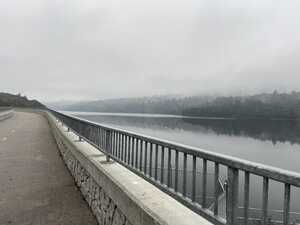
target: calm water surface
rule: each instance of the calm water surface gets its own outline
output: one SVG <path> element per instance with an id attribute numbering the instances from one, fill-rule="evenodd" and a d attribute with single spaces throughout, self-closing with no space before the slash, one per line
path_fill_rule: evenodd
<path id="1" fill-rule="evenodd" d="M 238 120 L 198 118 L 162 115 L 94 113 L 87 113 L 67 112 L 79 117 L 96 122 L 123 129 L 192 146 L 240 158 L 297 172 L 300 172 L 300 123 L 296 121 L 291 121 L 275 120 L 271 121 L 263 120 Z M 270 181 L 270 214 L 275 219 L 281 220 L 282 213 L 278 212 L 274 212 L 271 210 L 282 210 L 283 194 L 283 185 L 276 182 Z M 262 189 L 262 178 L 253 175 L 251 178 L 251 198 L 250 207 L 261 209 Z M 292 201 L 291 209 L 296 212 L 300 212 L 300 193 L 297 189 L 292 192 Z M 256 218 L 261 216 L 254 208 L 250 215 Z M 300 214 L 293 214 L 291 217 L 300 221 Z M 243 176 L 240 177 L 240 189 L 243 190 Z M 209 181 L 213 186 L 213 175 Z M 240 197 L 240 206 L 244 200 Z M 213 172 L 213 165 L 211 165 L 211 172 Z M 199 196 L 201 196 L 201 189 L 199 189 Z M 241 191 L 240 196 L 244 196 Z"/>
<path id="2" fill-rule="evenodd" d="M 77 113 L 73 112 L 72 114 L 82 118 L 135 132 L 152 136 L 192 146 L 249 160 L 298 172 L 300 172 L 300 123 L 296 121 L 290 121 L 276 120 L 272 121 L 256 120 L 237 120 L 211 119 L 187 117 L 182 118 L 177 116 L 130 114 L 91 113 Z"/>

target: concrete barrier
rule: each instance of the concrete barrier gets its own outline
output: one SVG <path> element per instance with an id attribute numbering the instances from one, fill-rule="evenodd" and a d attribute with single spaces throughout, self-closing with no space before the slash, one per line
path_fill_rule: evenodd
<path id="1" fill-rule="evenodd" d="M 0 121 L 2 121 L 6 119 L 10 118 L 14 115 L 14 111 L 15 110 L 12 109 L 8 110 L 0 111 Z"/>
<path id="2" fill-rule="evenodd" d="M 74 178 L 76 183 L 97 219 L 100 225 L 182 225 L 212 225 L 209 222 L 184 206 L 146 181 L 117 163 L 113 162 L 106 163 L 104 154 L 86 142 L 78 141 L 78 136 L 71 132 L 67 132 L 67 129 L 60 124 L 50 113 L 46 113 L 50 125 L 54 136 L 66 165 L 70 171 Z"/>

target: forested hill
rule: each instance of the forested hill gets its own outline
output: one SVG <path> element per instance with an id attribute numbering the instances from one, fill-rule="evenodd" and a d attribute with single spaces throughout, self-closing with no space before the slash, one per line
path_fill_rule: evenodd
<path id="1" fill-rule="evenodd" d="M 99 112 L 122 113 L 144 113 L 167 114 L 174 114 L 181 115 L 184 110 L 197 106 L 213 99 L 213 97 L 201 96 L 184 97 L 164 96 L 155 96 L 153 97 L 142 97 L 132 98 L 112 99 L 102 100 L 87 102 L 82 102 L 61 108 L 58 109 L 63 110 L 77 111 L 94 112 Z"/>
<path id="2" fill-rule="evenodd" d="M 59 108 L 61 110 L 95 112 L 124 113 L 143 113 L 166 114 L 207 117 L 223 117 L 246 118 L 269 119 L 293 119 L 300 118 L 300 92 L 280 93 L 275 91 L 272 93 L 266 93 L 249 96 L 223 97 L 209 96 L 195 96 L 183 97 L 161 96 L 147 97 L 127 98 L 102 100 L 87 102 L 82 102 Z"/>
<path id="3" fill-rule="evenodd" d="M 9 106 L 17 107 L 36 108 L 45 108 L 45 106 L 36 100 L 30 100 L 25 96 L 21 96 L 20 94 L 16 95 L 11 94 L 7 93 L 1 93 L 0 91 L 0 107 L 4 107 Z"/>
<path id="4" fill-rule="evenodd" d="M 204 104 L 200 104 L 196 107 L 184 110 L 183 114 L 190 116 L 213 117 L 222 117 L 245 118 L 268 119 L 296 119 L 300 118 L 300 92 L 293 92 L 288 94 L 284 93 L 280 94 L 275 91 L 274 93 L 270 94 L 261 94 L 252 96 L 242 97 L 219 97 L 212 101 Z"/>

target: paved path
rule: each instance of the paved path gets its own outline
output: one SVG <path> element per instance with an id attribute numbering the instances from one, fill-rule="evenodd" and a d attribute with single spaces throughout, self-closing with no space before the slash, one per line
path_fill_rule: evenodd
<path id="1" fill-rule="evenodd" d="M 7 225 L 11 224 L 18 225 L 96 225 L 97 223 L 86 203 L 83 199 L 72 178 L 59 155 L 58 149 L 52 136 L 46 119 L 41 115 L 30 113 L 25 113 L 17 112 L 14 117 L 0 122 L 0 225 Z"/>

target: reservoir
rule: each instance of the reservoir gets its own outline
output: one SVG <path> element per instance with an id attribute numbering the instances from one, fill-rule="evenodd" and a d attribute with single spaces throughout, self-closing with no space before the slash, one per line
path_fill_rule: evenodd
<path id="1" fill-rule="evenodd" d="M 286 120 L 240 120 L 220 118 L 209 118 L 187 117 L 168 115 L 146 114 L 94 113 L 66 112 L 72 115 L 102 124 L 130 131 L 195 147 L 264 164 L 300 173 L 300 124 L 298 121 Z M 269 214 L 271 219 L 275 221 L 280 221 L 282 217 L 283 193 L 283 185 L 274 181 L 270 181 Z M 254 221 L 261 217 L 262 179 L 263 178 L 251 175 L 250 200 L 251 215 Z M 298 189 L 292 187 L 291 206 L 291 219 L 295 222 L 299 222 L 300 216 L 300 193 Z M 210 164 L 208 168 L 208 187 L 213 186 L 213 164 Z M 241 214 L 242 216 L 243 194 L 243 174 L 241 171 L 240 176 L 240 196 Z M 221 179 L 226 180 L 226 175 L 225 168 L 221 169 Z M 199 203 L 202 189 L 198 188 Z M 213 188 L 208 188 L 211 192 L 211 197 L 213 200 Z M 199 169 L 199 176 L 201 176 L 201 169 Z"/>

